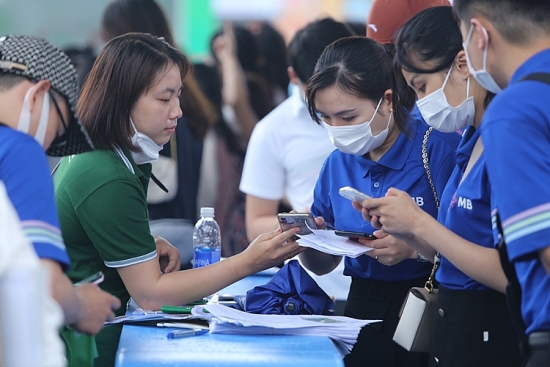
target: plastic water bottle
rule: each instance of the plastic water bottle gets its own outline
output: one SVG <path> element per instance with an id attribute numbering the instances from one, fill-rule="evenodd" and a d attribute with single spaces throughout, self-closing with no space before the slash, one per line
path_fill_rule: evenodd
<path id="1" fill-rule="evenodd" d="M 198 268 L 218 262 L 221 256 L 221 234 L 219 226 L 214 219 L 214 208 L 208 207 L 202 207 L 200 211 L 201 217 L 195 226 L 193 233 L 193 239 L 194 257 L 193 268 Z"/>

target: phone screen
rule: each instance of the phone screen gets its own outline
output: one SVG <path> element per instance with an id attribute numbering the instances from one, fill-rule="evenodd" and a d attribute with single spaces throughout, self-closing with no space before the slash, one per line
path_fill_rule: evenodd
<path id="1" fill-rule="evenodd" d="M 278 214 L 278 219 L 281 227 L 283 231 L 287 230 L 294 227 L 300 227 L 300 232 L 297 234 L 304 235 L 312 233 L 309 228 L 316 228 L 315 220 L 311 214 L 300 214 L 286 213 Z"/>

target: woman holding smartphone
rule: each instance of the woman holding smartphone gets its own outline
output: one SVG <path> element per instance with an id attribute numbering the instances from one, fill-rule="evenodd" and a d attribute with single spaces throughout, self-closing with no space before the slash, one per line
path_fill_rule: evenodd
<path id="1" fill-rule="evenodd" d="M 395 186 L 409 193 L 430 216 L 437 216 L 437 207 L 427 174 L 423 164 L 422 149 L 424 144 L 430 161 L 431 177 L 436 193 L 440 195 L 455 164 L 455 151 L 460 135 L 431 131 L 428 137 L 429 126 L 419 118 L 415 120 L 409 112 L 414 106 L 415 96 L 412 90 L 396 91 L 397 79 L 403 77 L 401 73 L 395 73 L 393 66 L 393 45 L 379 45 L 375 40 L 362 37 L 349 37 L 337 41 L 326 48 L 317 63 L 314 74 L 307 84 L 306 96 L 311 117 L 326 128 L 330 138 L 337 149 L 327 159 L 321 171 L 315 190 L 311 213 L 317 217 L 317 226 L 330 225 L 339 230 L 372 233 L 375 229 L 350 205 L 350 201 L 339 194 L 341 187 L 350 186 L 372 197 L 382 197 L 389 187 Z M 363 328 L 351 353 L 344 360 L 346 366 L 427 366 L 427 355 L 407 352 L 392 341 L 393 334 L 397 325 L 399 310 L 407 292 L 411 287 L 424 285 L 432 266 L 414 250 L 398 239 L 376 232 L 377 240 L 359 240 L 377 249 L 356 258 L 345 258 L 344 274 L 353 277 L 344 315 L 356 318 L 384 320 Z M 325 274 L 337 266 L 342 258 L 308 249 L 299 256 L 306 267 L 317 274 Z"/>
<path id="2" fill-rule="evenodd" d="M 283 233 L 280 229 L 259 236 L 244 252 L 207 267 L 163 274 L 158 261 L 155 240 L 149 230 L 146 194 L 151 174 L 151 163 L 157 159 L 159 152 L 175 130 L 177 120 L 182 114 L 179 98 L 182 87 L 182 80 L 190 68 L 190 63 L 180 52 L 161 39 L 144 33 L 129 33 L 110 40 L 101 51 L 84 85 L 78 105 L 78 113 L 97 150 L 62 159 L 55 177 L 56 200 L 65 242 L 73 265 L 68 274 L 71 279 L 78 280 L 93 272 L 102 271 L 106 279 L 99 286 L 120 298 L 124 306 L 130 297 L 144 310 L 158 310 L 164 305 L 182 305 L 209 295 L 242 278 L 261 270 L 274 266 L 299 253 L 302 249 L 290 239 L 296 232 L 296 227 Z M 95 366 L 114 366 L 121 325 L 105 327 L 96 337 L 98 356 Z M 126 310 L 122 306 L 115 314 L 122 315 Z"/>
<path id="3" fill-rule="evenodd" d="M 487 367 L 496 366 L 520 366 L 519 341 L 512 327 L 506 304 L 504 293 L 507 280 L 501 267 L 493 235 L 491 219 L 491 189 L 486 170 L 480 128 L 486 106 L 494 95 L 479 85 L 468 70 L 467 56 L 463 48 L 460 30 L 449 7 L 437 7 L 423 11 L 408 21 L 399 31 L 396 38 L 396 65 L 402 72 L 409 86 L 417 93 L 419 109 L 428 124 L 441 131 L 465 130 L 457 152 L 457 164 L 442 195 L 438 220 L 427 214 L 413 202 L 408 194 L 395 188 L 389 189 L 385 197 L 380 199 L 368 199 L 355 206 L 363 211 L 363 215 L 377 227 L 383 226 L 383 231 L 404 241 L 413 248 L 431 257 L 437 250 L 443 256 L 436 277 L 439 287 L 430 356 L 430 365 Z"/>

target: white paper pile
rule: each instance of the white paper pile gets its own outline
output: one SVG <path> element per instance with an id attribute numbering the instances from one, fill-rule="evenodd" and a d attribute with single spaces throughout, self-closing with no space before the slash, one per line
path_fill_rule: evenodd
<path id="1" fill-rule="evenodd" d="M 197 316 L 202 315 L 206 309 L 211 316 L 210 333 L 233 334 L 264 334 L 271 335 L 275 334 L 288 335 L 309 335 L 330 337 L 343 354 L 349 353 L 356 341 L 361 328 L 366 325 L 381 320 L 361 320 L 340 316 L 308 315 L 275 315 L 253 314 L 240 311 L 223 305 L 212 304 L 208 305 L 196 306 L 193 310 L 193 314 Z"/>
<path id="2" fill-rule="evenodd" d="M 363 245 L 356 241 L 348 239 L 347 237 L 338 236 L 331 230 L 327 230 L 311 229 L 312 233 L 307 235 L 297 235 L 301 238 L 297 241 L 301 246 L 310 247 L 325 253 L 341 256 L 346 256 L 354 258 L 359 256 L 373 249 Z"/>

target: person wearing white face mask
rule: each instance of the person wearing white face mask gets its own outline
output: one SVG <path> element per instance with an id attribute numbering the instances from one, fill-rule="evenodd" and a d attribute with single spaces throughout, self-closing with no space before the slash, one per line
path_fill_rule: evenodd
<path id="1" fill-rule="evenodd" d="M 147 310 L 159 310 L 162 305 L 181 305 L 201 299 L 242 278 L 280 263 L 302 251 L 301 247 L 290 239 L 296 232 L 296 228 L 283 232 L 279 229 L 259 236 L 245 251 L 210 266 L 178 272 L 179 260 L 165 264 L 159 261 L 163 254 L 157 250 L 157 243 L 162 240 L 153 236 L 149 229 L 146 195 L 152 168 L 150 162 L 157 158 L 160 147 L 168 142 L 175 129 L 177 120 L 182 114 L 179 98 L 183 78 L 190 69 L 190 63 L 184 55 L 161 39 L 145 33 L 129 33 L 110 40 L 100 53 L 83 87 L 78 107 L 78 112 L 97 150 L 63 159 L 55 176 L 56 200 L 68 254 L 75 265 L 68 273 L 70 279 L 79 279 L 100 269 L 106 277 L 100 286 L 119 297 L 125 307 L 131 297 L 140 308 Z M 121 326 L 114 325 L 103 329 L 96 337 L 98 356 L 95 366 L 114 366 Z M 116 310 L 117 316 L 126 313 L 124 306 Z"/>
<path id="2" fill-rule="evenodd" d="M 461 31 L 472 69 L 484 71 L 484 80 L 478 80 L 490 90 L 492 84 L 502 90 L 491 103 L 483 119 L 482 137 L 485 147 L 487 172 L 491 185 L 493 219 L 501 239 L 503 265 L 510 280 L 510 288 L 516 292 L 507 292 L 509 304 L 517 306 L 510 309 L 513 319 L 519 327 L 521 339 L 526 345 L 527 367 L 550 366 L 550 241 L 550 224 L 546 219 L 550 213 L 550 163 L 547 158 L 550 147 L 550 2 L 538 0 L 501 0 L 497 2 L 485 0 L 454 0 L 454 7 L 460 22 Z"/>
<path id="3" fill-rule="evenodd" d="M 114 317 L 114 309 L 120 307 L 120 301 L 94 284 L 86 284 L 76 287 L 64 272 L 72 265 L 69 259 L 61 233 L 54 197 L 53 185 L 45 155 L 58 156 L 79 154 L 93 150 L 93 145 L 76 112 L 76 105 L 79 89 L 76 72 L 70 63 L 70 59 L 60 50 L 43 39 L 24 35 L 0 36 L 0 178 L 17 213 L 21 229 L 33 247 L 43 267 L 47 268 L 49 274 L 50 294 L 58 304 L 53 306 L 48 302 L 39 306 L 49 317 L 54 334 L 45 336 L 51 345 L 42 345 L 44 352 L 40 361 L 47 365 L 53 365 L 50 357 L 59 351 L 63 354 L 61 343 L 57 335 L 60 320 L 80 333 L 92 335 L 100 331 L 106 321 Z M 50 330 L 45 325 L 30 325 L 37 335 Z M 12 260 L 3 251 L 0 257 L 4 265 Z"/>
<path id="4" fill-rule="evenodd" d="M 453 131 L 465 129 L 457 151 L 456 166 L 443 192 L 437 221 L 415 205 L 407 193 L 393 188 L 389 190 L 385 198 L 367 200 L 360 206 L 365 218 L 388 233 L 403 240 L 410 246 L 432 258 L 436 251 L 442 255 L 436 277 L 439 287 L 436 309 L 442 310 L 435 315 L 430 354 L 431 365 L 488 367 L 492 366 L 520 366 L 519 340 L 514 331 L 504 295 L 507 279 L 501 267 L 494 239 L 491 218 L 492 200 L 481 133 L 482 118 L 487 105 L 494 95 L 472 79 L 462 44 L 460 31 L 450 7 L 436 7 L 421 12 L 404 25 L 396 34 L 396 67 L 400 67 L 407 83 L 403 88 L 412 88 L 419 98 L 417 104 L 426 122 L 440 131 Z"/>
<path id="5" fill-rule="evenodd" d="M 337 149 L 326 159 L 315 188 L 311 213 L 315 215 L 318 227 L 331 226 L 340 230 L 374 233 L 376 240 L 358 240 L 374 249 L 354 259 L 345 257 L 344 274 L 352 278 L 344 315 L 362 319 L 379 319 L 384 321 L 363 328 L 352 351 L 344 360 L 345 366 L 427 366 L 427 355 L 407 352 L 392 341 L 401 305 L 409 288 L 424 284 L 430 271 L 430 266 L 421 255 L 403 242 L 374 229 L 371 224 L 365 221 L 348 200 L 339 195 L 339 189 L 344 186 L 351 186 L 373 197 L 384 196 L 389 187 L 396 186 L 410 193 L 429 215 L 437 215 L 437 205 L 422 160 L 423 141 L 427 139 L 426 147 L 432 181 L 439 196 L 455 164 L 455 151 L 459 138 L 458 134 L 446 134 L 431 130 L 423 121 L 414 119 L 410 113 L 415 101 L 413 90 L 395 91 L 397 79 L 403 76 L 394 72 L 392 46 L 379 44 L 374 40 L 362 37 L 349 37 L 334 42 L 324 50 L 306 87 L 306 94 L 310 116 L 326 128 L 332 142 Z M 325 274 L 340 263 L 340 257 L 308 249 L 299 255 L 304 265 L 316 274 Z"/>

